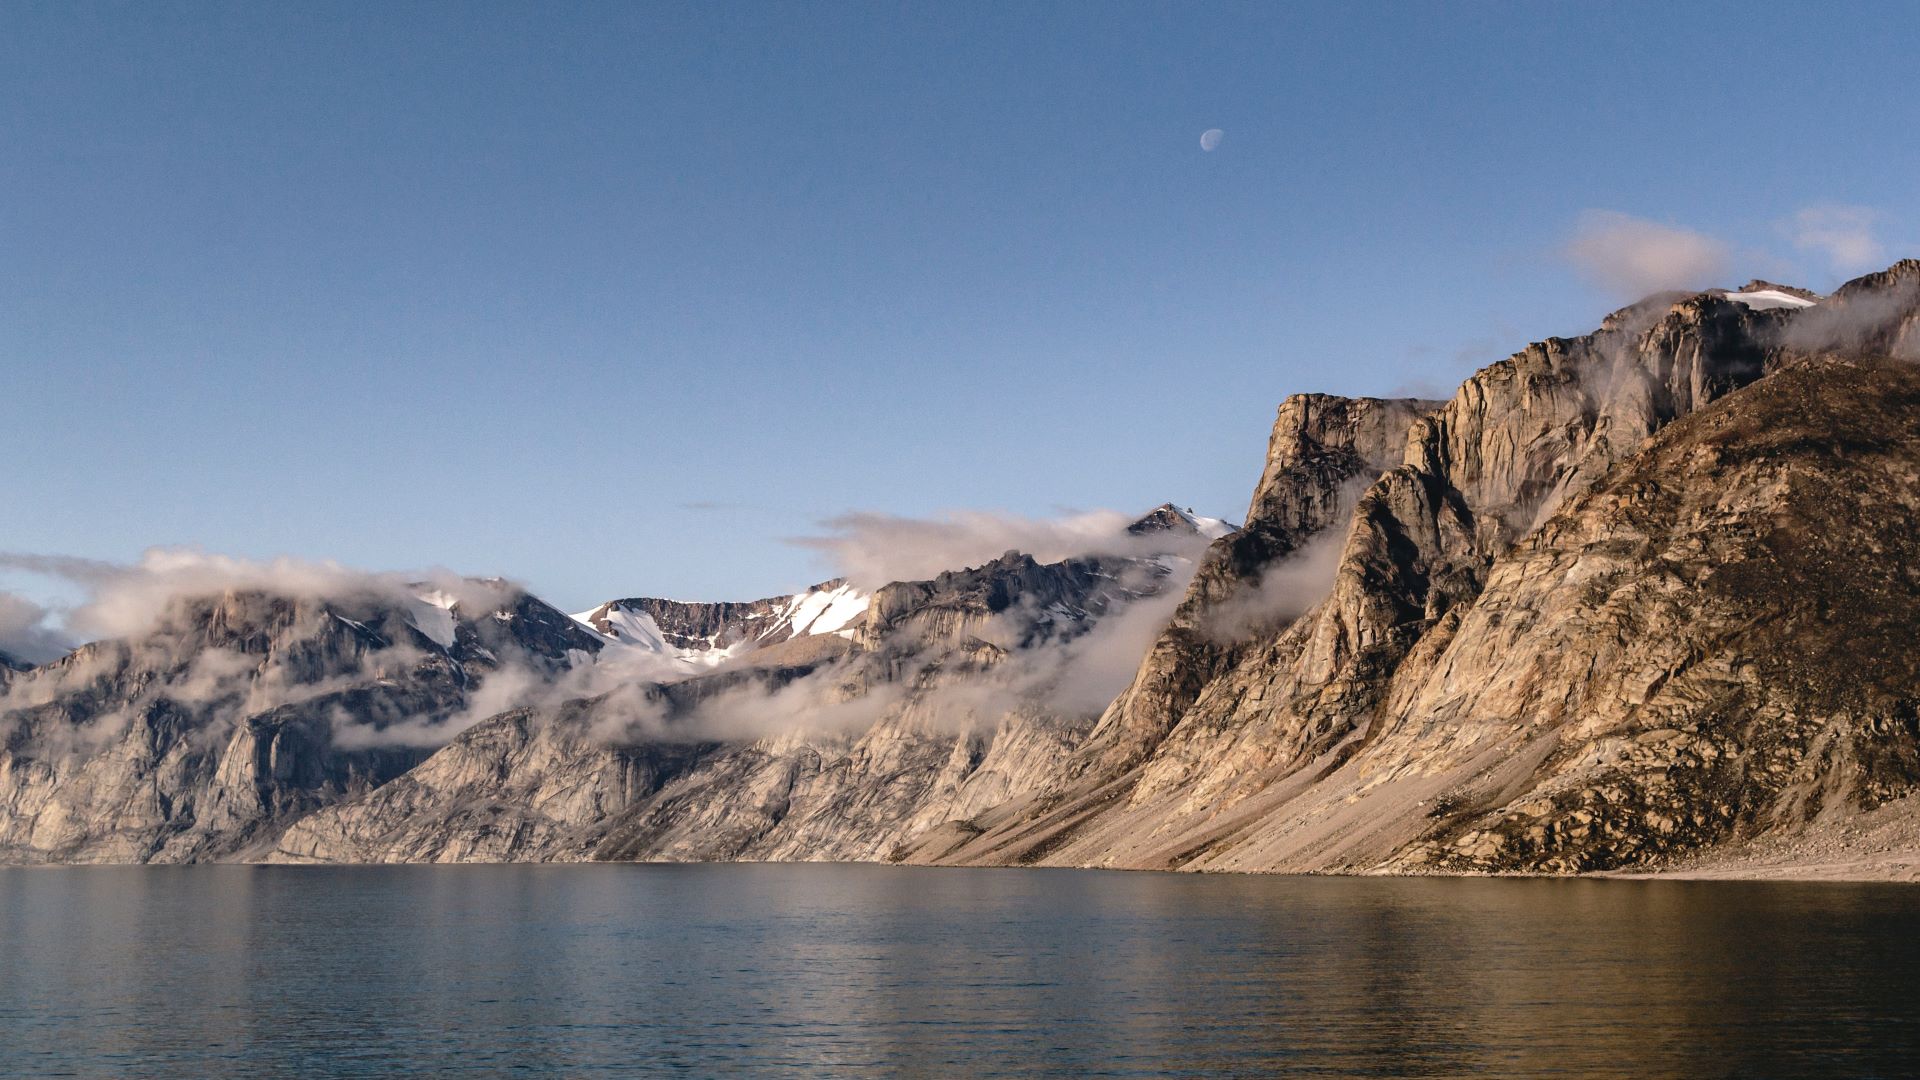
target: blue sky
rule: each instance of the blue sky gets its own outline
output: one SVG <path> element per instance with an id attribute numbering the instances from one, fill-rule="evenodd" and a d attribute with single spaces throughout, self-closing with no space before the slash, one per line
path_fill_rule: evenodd
<path id="1" fill-rule="evenodd" d="M 569 607 L 630 593 L 733 599 L 786 591 L 829 573 L 814 551 L 784 543 L 837 513 L 1142 509 L 1169 499 L 1232 518 L 1246 506 L 1275 406 L 1288 392 L 1431 392 L 1539 337 L 1585 332 L 1621 298 L 1565 256 L 1587 212 L 1605 210 L 1673 230 L 1725 285 L 1764 275 L 1825 290 L 1866 263 L 1920 252 L 1920 97 L 1910 92 L 1920 9 L 1910 5 L 1429 5 L 1295 11 L 1281 5 L 86 5 L 13 3 L 0 8 L 0 432 L 10 500 L 0 549 L 130 561 L 151 544 L 513 576 Z"/>

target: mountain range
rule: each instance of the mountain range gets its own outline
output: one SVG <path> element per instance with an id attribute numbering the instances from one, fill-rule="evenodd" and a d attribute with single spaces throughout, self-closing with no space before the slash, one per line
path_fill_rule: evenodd
<path id="1" fill-rule="evenodd" d="M 1920 261 L 1908 260 L 1822 296 L 1771 283 L 1642 299 L 1581 338 L 1548 338 L 1474 374 L 1446 401 L 1297 395 L 1283 401 L 1241 526 L 1163 505 L 1074 557 L 1044 563 L 1018 551 L 928 578 L 863 588 L 838 579 L 786 596 L 733 604 L 625 597 L 570 617 L 505 581 L 341 583 L 287 590 L 254 580 L 172 595 L 140 631 L 89 643 L 48 664 L 0 663 L 0 859 L 13 862 L 811 860 L 1346 873 L 1660 873 L 1903 877 L 1920 867 L 1920 302 Z"/>

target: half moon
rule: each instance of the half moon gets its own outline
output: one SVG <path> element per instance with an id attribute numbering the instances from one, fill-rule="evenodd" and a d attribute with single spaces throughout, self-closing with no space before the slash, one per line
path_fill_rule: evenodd
<path id="1" fill-rule="evenodd" d="M 1200 146 L 1203 151 L 1210 152 L 1216 149 L 1224 138 L 1224 131 L 1216 128 L 1205 131 L 1200 137 Z"/>

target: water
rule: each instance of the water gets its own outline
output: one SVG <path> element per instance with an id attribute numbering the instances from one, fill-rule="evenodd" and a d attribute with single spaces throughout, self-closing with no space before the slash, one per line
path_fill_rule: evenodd
<path id="1" fill-rule="evenodd" d="M 939 870 L 851 866 L 587 866 L 573 867 L 319 868 L 236 867 L 0 869 L 0 1074 L 156 1077 L 520 1073 L 875 1075 L 1790 1076 L 1906 1076 L 1920 1069 L 1920 887 L 1599 881 L 1302 879 L 1027 870 Z"/>

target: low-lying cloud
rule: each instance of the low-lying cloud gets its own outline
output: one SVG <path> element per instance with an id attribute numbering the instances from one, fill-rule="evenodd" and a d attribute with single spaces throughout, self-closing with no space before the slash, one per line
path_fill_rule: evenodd
<path id="1" fill-rule="evenodd" d="M 587 710 L 589 737 L 614 746 L 651 742 L 709 742 L 856 737 L 881 723 L 944 735 L 993 729 L 1013 716 L 1052 717 L 1084 722 L 1097 715 L 1130 683 L 1151 643 L 1166 627 L 1195 569 L 1192 561 L 1175 558 L 1118 568 L 1105 603 L 1089 614 L 1045 608 L 1030 596 L 950 639 L 945 628 L 923 644 L 897 639 L 879 653 L 846 655 L 805 672 L 744 668 L 707 677 L 716 682 L 667 688 L 605 678 L 591 665 L 568 673 L 525 705 L 551 711 L 588 690 L 602 693 Z"/>
<path id="2" fill-rule="evenodd" d="M 364 571 L 333 562 L 283 558 L 252 560 L 186 548 L 152 548 L 137 563 L 125 564 L 67 556 L 0 552 L 0 568 L 59 579 L 80 587 L 87 596 L 81 604 L 62 612 L 41 611 L 42 628 L 64 639 L 92 640 L 135 636 L 149 629 L 182 597 L 219 595 L 229 591 L 255 590 L 296 599 L 373 595 L 404 603 L 426 585 L 472 606 L 486 605 L 499 596 L 495 588 L 440 568 L 411 573 Z"/>
<path id="3" fill-rule="evenodd" d="M 1345 534 L 1336 528 L 1321 531 L 1292 553 L 1268 565 L 1256 578 L 1213 607 L 1200 624 L 1201 631 L 1218 644 L 1232 645 L 1272 630 L 1304 615 L 1328 595 L 1334 582 L 1345 543 Z"/>
<path id="4" fill-rule="evenodd" d="M 821 553 L 836 573 L 860 588 L 871 590 L 892 582 L 930 579 L 945 571 L 981 566 L 1010 551 L 1020 551 L 1043 563 L 1088 556 L 1143 556 L 1165 552 L 1170 547 L 1201 549 L 1206 539 L 1196 537 L 1191 545 L 1170 542 L 1169 534 L 1133 535 L 1126 530 L 1136 518 L 1115 511 L 1100 510 L 1045 519 L 992 511 L 955 511 L 933 517 L 917 518 L 861 510 L 821 521 L 825 535 L 789 538 L 789 543 Z"/>
<path id="5" fill-rule="evenodd" d="M 451 713 L 443 700 L 425 712 L 410 697 L 413 672 L 441 661 L 437 650 L 400 629 L 425 586 L 448 593 L 472 617 L 499 605 L 500 589 L 443 571 L 384 573 L 297 559 L 250 560 L 187 549 L 153 549 L 131 564 L 24 553 L 0 554 L 0 569 L 50 577 L 78 586 L 85 599 L 59 612 L 0 593 L 0 633 L 22 659 L 47 660 L 80 639 L 110 642 L 13 686 L 0 703 L 10 727 L 28 719 L 43 752 L 87 752 L 103 746 L 162 699 L 193 714 L 205 740 L 225 738 L 242 719 L 293 705 L 317 710 L 339 749 L 436 748 L 486 719 L 519 708 L 554 711 L 571 701 L 595 701 L 596 735 L 609 740 L 732 741 L 799 732 L 859 731 L 904 708 L 927 723 L 999 723 L 1010 710 L 1035 708 L 1073 715 L 1095 714 L 1123 689 L 1180 599 L 1206 538 L 1172 533 L 1130 534 L 1128 515 L 1104 511 L 1043 519 L 969 511 L 925 519 L 854 513 L 829 522 L 830 534 L 795 541 L 823 552 L 851 581 L 872 586 L 985 563 L 1012 549 L 1046 562 L 1093 555 L 1141 558 L 1107 611 L 1083 625 L 1069 619 L 1031 641 L 1014 622 L 1045 620 L 1023 604 L 982 633 L 1004 651 L 999 662 L 958 677 L 944 669 L 967 653 L 935 650 L 884 676 L 854 658 L 829 661 L 809 674 L 746 670 L 686 693 L 662 689 L 694 674 L 668 656 L 616 644 L 568 665 L 503 654 L 498 667 L 469 684 Z M 303 680 L 265 656 L 208 648 L 180 667 L 179 642 L 160 630 L 182 600 L 239 591 L 324 601 L 352 600 L 345 612 L 390 609 L 392 624 L 370 627 L 388 642 L 361 656 L 354 669 Z M 42 708 L 86 682 L 123 670 L 151 672 L 162 677 L 110 708 L 79 722 L 59 722 Z M 366 692 L 375 682 L 401 690 Z"/>

